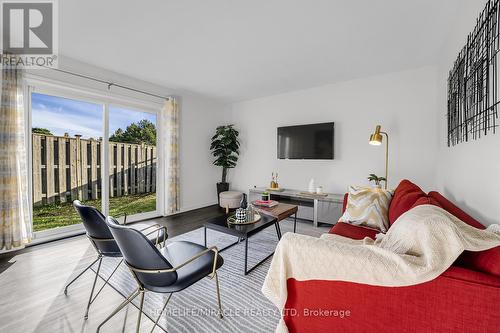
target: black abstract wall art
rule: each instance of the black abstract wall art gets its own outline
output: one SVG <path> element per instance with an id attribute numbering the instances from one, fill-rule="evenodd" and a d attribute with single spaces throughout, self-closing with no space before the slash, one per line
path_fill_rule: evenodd
<path id="1" fill-rule="evenodd" d="M 499 103 L 498 66 L 498 53 L 500 49 L 500 29 L 499 25 L 500 17 L 499 0 L 490 0 L 477 20 L 476 26 L 467 38 L 467 43 L 460 52 L 449 75 L 448 82 L 448 111 L 447 115 L 448 133 L 448 146 L 453 146 L 462 142 L 466 142 L 497 131 L 498 123 L 498 112 L 497 107 Z"/>

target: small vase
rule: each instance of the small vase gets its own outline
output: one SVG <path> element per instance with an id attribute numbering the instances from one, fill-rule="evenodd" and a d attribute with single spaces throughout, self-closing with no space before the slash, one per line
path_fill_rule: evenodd
<path id="1" fill-rule="evenodd" d="M 239 207 L 236 211 L 235 216 L 237 221 L 241 222 L 245 221 L 247 216 L 247 212 L 246 209 L 240 208 Z"/>
<path id="2" fill-rule="evenodd" d="M 315 193 L 316 189 L 315 183 L 314 179 L 311 179 L 309 183 L 308 190 L 309 193 Z"/>
<path id="3" fill-rule="evenodd" d="M 244 192 L 241 200 L 240 203 L 240 208 L 245 209 L 246 209 L 248 205 L 247 200 L 247 196 Z"/>

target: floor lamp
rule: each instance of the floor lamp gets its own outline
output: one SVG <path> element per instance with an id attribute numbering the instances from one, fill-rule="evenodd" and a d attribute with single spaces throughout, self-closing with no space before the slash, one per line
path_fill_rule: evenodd
<path id="1" fill-rule="evenodd" d="M 369 144 L 378 146 L 382 144 L 383 138 L 382 134 L 386 136 L 386 149 L 385 168 L 385 189 L 387 189 L 388 185 L 388 152 L 389 138 L 387 133 L 381 131 L 381 126 L 377 125 L 374 133 L 370 135 L 370 139 Z"/>

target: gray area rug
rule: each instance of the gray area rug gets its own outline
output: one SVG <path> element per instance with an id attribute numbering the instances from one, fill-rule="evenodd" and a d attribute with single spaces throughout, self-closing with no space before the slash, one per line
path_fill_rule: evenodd
<path id="1" fill-rule="evenodd" d="M 279 310 L 261 294 L 261 287 L 269 267 L 272 257 L 254 270 L 248 276 L 243 275 L 244 257 L 244 241 L 222 252 L 224 264 L 218 271 L 220 285 L 222 306 L 225 318 L 221 319 L 217 316 L 218 312 L 215 280 L 205 278 L 180 293 L 174 293 L 168 305 L 159 322 L 160 326 L 170 333 L 179 332 L 208 332 L 212 333 L 221 332 L 273 332 L 280 317 Z M 275 228 L 272 226 L 249 238 L 248 266 L 249 268 L 273 252 L 278 241 Z M 129 295 L 136 289 L 137 285 L 126 265 L 122 264 L 110 280 L 111 286 L 125 297 Z M 148 317 L 156 319 L 168 295 L 149 292 L 145 292 L 144 313 Z M 207 246 L 215 245 L 220 249 L 234 242 L 237 238 L 214 231 L 207 230 Z M 168 242 L 183 240 L 203 244 L 203 227 L 185 234 L 169 239 Z M 315 228 L 310 224 L 298 223 L 297 233 L 317 236 L 329 230 L 324 228 Z M 116 265 L 119 259 L 106 258 L 101 268 L 101 277 L 107 278 Z M 282 221 L 280 225 L 283 233 L 293 231 L 293 223 L 289 221 Z M 139 302 L 139 296 L 133 301 L 136 306 Z M 157 328 L 157 333 L 162 330 Z"/>

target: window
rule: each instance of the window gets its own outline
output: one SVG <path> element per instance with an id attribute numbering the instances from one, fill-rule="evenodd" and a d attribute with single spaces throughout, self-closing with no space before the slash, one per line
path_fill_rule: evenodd
<path id="1" fill-rule="evenodd" d="M 32 171 L 33 231 L 43 236 L 70 230 L 81 230 L 81 220 L 71 205 L 74 200 L 79 200 L 86 204 L 99 208 L 106 214 L 116 217 L 127 216 L 127 222 L 161 215 L 161 208 L 158 198 L 163 189 L 158 181 L 160 173 L 158 159 L 159 152 L 157 126 L 157 111 L 149 106 L 128 105 L 121 100 L 119 106 L 104 98 L 94 97 L 82 93 L 81 99 L 77 94 L 55 89 L 45 89 L 38 86 L 30 95 L 31 143 L 30 155 Z"/>
<path id="2" fill-rule="evenodd" d="M 72 205 L 72 201 L 77 199 L 90 205 L 101 207 L 101 164 L 100 152 L 102 148 L 102 129 L 103 109 L 102 105 L 48 95 L 32 93 L 31 97 L 32 127 L 32 174 L 33 228 L 34 232 L 81 223 L 80 219 Z"/>
<path id="3" fill-rule="evenodd" d="M 109 125 L 111 134 L 109 138 L 109 212 L 111 216 L 117 217 L 142 213 L 156 211 L 157 139 L 156 115 L 113 106 L 109 107 Z"/>

